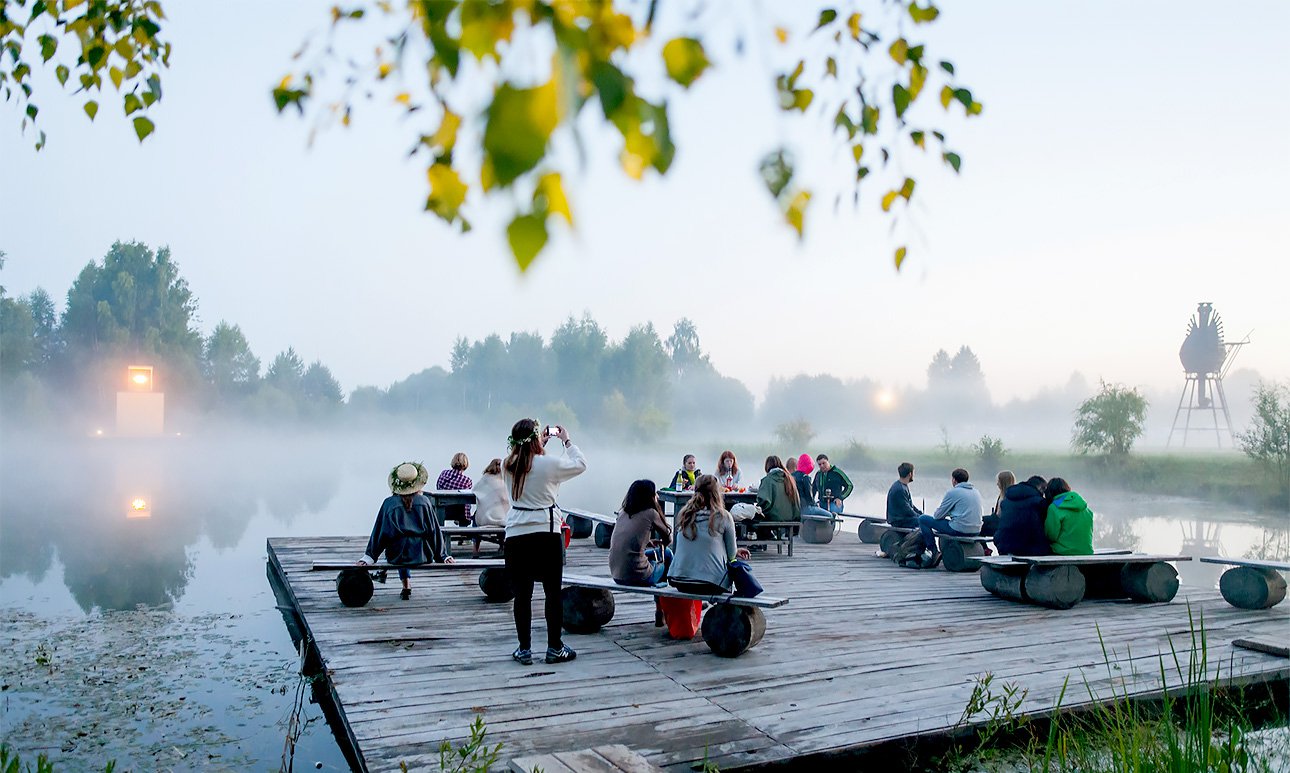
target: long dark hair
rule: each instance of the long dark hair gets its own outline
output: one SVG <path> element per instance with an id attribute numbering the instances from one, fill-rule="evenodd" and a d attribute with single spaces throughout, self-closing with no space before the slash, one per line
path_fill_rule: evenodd
<path id="1" fill-rule="evenodd" d="M 724 532 L 725 522 L 729 517 L 724 507 L 724 500 L 716 476 L 705 474 L 699 476 L 696 481 L 693 495 L 675 518 L 675 527 L 677 532 L 692 540 L 697 539 L 697 514 L 706 509 L 709 513 L 708 533 L 715 536 Z"/>
<path id="2" fill-rule="evenodd" d="M 509 451 L 503 465 L 504 470 L 512 477 L 511 488 L 512 500 L 518 500 L 522 495 L 527 475 L 531 471 L 533 457 L 545 453 L 538 434 L 537 422 L 533 419 L 521 419 L 514 424 L 508 439 Z"/>
<path id="3" fill-rule="evenodd" d="M 797 490 L 796 484 L 789 474 L 780 457 L 772 455 L 767 457 L 765 465 L 765 472 L 769 473 L 774 469 L 778 468 L 784 472 L 784 487 L 786 495 L 793 504 L 800 505 L 800 497 Z"/>
<path id="4" fill-rule="evenodd" d="M 1054 477 L 1049 479 L 1044 493 L 1047 503 L 1051 506 L 1058 497 L 1072 490 L 1069 484 L 1062 478 L 1058 477 Z"/>
<path id="5" fill-rule="evenodd" d="M 630 486 L 622 503 L 621 512 L 631 515 L 649 510 L 653 510 L 662 515 L 662 509 L 657 499 L 656 492 L 656 485 L 652 480 L 641 479 L 633 482 Z"/>

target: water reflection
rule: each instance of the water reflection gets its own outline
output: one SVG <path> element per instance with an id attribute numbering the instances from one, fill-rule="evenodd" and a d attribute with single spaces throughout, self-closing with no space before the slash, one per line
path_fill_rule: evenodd
<path id="1" fill-rule="evenodd" d="M 0 578 L 23 576 L 37 584 L 45 578 L 56 555 L 63 565 L 63 581 L 81 610 L 131 610 L 140 605 L 163 606 L 179 601 L 194 572 L 194 546 L 204 535 L 218 551 L 237 546 L 262 502 L 276 521 L 288 525 L 304 513 L 324 510 L 338 488 L 338 466 L 318 460 L 290 465 L 279 464 L 279 455 L 245 447 L 219 450 L 173 438 L 146 441 L 95 440 L 31 450 L 20 459 L 6 453 L 0 481 Z"/>

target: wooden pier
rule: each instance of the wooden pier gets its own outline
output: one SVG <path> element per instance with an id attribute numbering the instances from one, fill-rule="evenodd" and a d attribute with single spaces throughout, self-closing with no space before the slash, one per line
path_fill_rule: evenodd
<path id="1" fill-rule="evenodd" d="M 500 769 L 507 759 L 622 744 L 664 769 L 689 770 L 708 760 L 726 770 L 795 758 L 819 760 L 887 740 L 944 732 L 957 724 L 979 678 L 987 673 L 1029 691 L 1021 710 L 1047 714 L 1069 678 L 1063 707 L 1085 704 L 1112 691 L 1147 696 L 1161 691 L 1161 655 L 1169 688 L 1182 682 L 1193 640 L 1189 616 L 1205 621 L 1209 668 L 1225 681 L 1252 682 L 1290 679 L 1290 659 L 1233 645 L 1235 639 L 1284 641 L 1290 630 L 1290 608 L 1251 611 L 1233 608 L 1213 589 L 1183 586 L 1173 603 L 1152 605 L 1090 599 L 1064 612 L 1000 600 L 983 589 L 976 574 L 902 569 L 874 555 L 874 547 L 845 532 L 828 545 L 800 544 L 794 557 L 755 553 L 753 568 L 769 594 L 791 598 L 789 605 L 767 612 L 766 635 L 758 646 L 735 659 L 716 658 L 702 641 L 672 642 L 655 625 L 652 598 L 616 593 L 617 614 L 599 634 L 564 636 L 578 660 L 554 667 L 541 664 L 545 633 L 540 587 L 534 601 L 535 665 L 524 667 L 509 659 L 515 643 L 510 603 L 487 603 L 477 585 L 477 571 L 414 572 L 412 599 L 400 602 L 394 575 L 365 608 L 343 608 L 335 594 L 335 572 L 310 571 L 314 561 L 353 561 L 364 549 L 363 537 L 269 539 L 268 560 L 327 668 L 344 736 L 363 770 L 388 771 L 437 765 L 440 741 L 462 742 L 477 715 L 486 721 L 489 742 L 503 742 Z M 607 551 L 577 539 L 569 550 L 567 572 L 607 574 Z M 1185 670 L 1175 671 L 1171 643 Z"/>

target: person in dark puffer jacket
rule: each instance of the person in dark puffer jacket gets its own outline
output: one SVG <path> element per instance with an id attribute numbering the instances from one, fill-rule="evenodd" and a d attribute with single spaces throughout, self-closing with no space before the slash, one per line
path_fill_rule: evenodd
<path id="1" fill-rule="evenodd" d="M 1047 510 L 1047 502 L 1044 495 L 1046 483 L 1043 477 L 1035 475 L 1023 482 L 1015 484 L 1007 488 L 998 506 L 999 522 L 994 538 L 994 543 L 1000 554 L 1035 556 L 1050 555 L 1051 549 L 1044 527 Z"/>

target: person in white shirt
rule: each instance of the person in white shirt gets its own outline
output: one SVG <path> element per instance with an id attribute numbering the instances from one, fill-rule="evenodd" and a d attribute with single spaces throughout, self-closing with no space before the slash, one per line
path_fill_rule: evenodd
<path id="1" fill-rule="evenodd" d="M 500 527 L 505 525 L 507 515 L 511 507 L 511 501 L 506 484 L 501 475 L 502 460 L 494 457 L 485 468 L 473 490 L 476 498 L 476 505 L 473 517 L 473 525 L 480 527 Z M 480 544 L 478 536 L 474 541 L 473 557 L 478 557 Z"/>
<path id="2" fill-rule="evenodd" d="M 512 655 L 514 660 L 524 665 L 532 664 L 531 637 L 531 601 L 535 582 L 541 582 L 544 590 L 548 646 L 544 662 L 549 664 L 566 662 L 576 658 L 576 652 L 562 643 L 562 609 L 561 592 L 563 567 L 562 532 L 564 517 L 556 503 L 560 484 L 586 471 L 586 461 L 578 447 L 572 443 L 565 427 L 541 427 L 535 419 L 523 419 L 515 423 L 508 438 L 509 453 L 502 466 L 512 503 L 506 518 L 505 566 L 514 590 L 514 616 L 519 645 Z M 564 456 L 546 455 L 545 447 L 553 436 L 565 446 Z"/>

